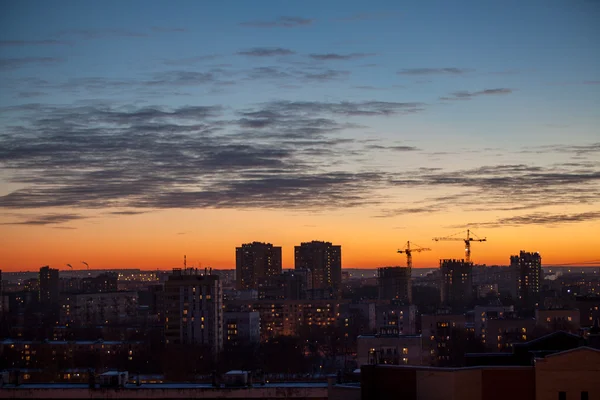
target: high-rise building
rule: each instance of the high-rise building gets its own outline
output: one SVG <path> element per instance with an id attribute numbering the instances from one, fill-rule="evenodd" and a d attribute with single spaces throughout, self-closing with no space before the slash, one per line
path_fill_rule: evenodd
<path id="1" fill-rule="evenodd" d="M 341 287 L 341 277 L 342 273 L 341 258 L 341 246 L 337 245 L 333 245 L 329 242 L 314 241 L 302 243 L 300 246 L 295 246 L 295 269 L 307 271 L 309 290 L 332 288 L 337 292 Z"/>
<path id="2" fill-rule="evenodd" d="M 400 300 L 408 304 L 412 303 L 412 281 L 410 271 L 410 269 L 405 267 L 384 267 L 378 269 L 378 279 L 379 299 L 382 300 L 392 300 L 390 299 Z"/>
<path id="3" fill-rule="evenodd" d="M 440 291 L 442 303 L 454 309 L 463 309 L 468 307 L 473 298 L 472 272 L 473 264 L 464 260 L 446 259 L 440 260 L 441 284 Z"/>
<path id="4" fill-rule="evenodd" d="M 209 346 L 215 355 L 223 349 L 223 330 L 222 287 L 218 276 L 211 274 L 206 268 L 203 275 L 199 269 L 174 269 L 165 284 L 163 298 L 165 337 L 167 344 L 193 344 Z"/>
<path id="5" fill-rule="evenodd" d="M 255 289 L 270 277 L 281 274 L 282 266 L 281 247 L 276 247 L 269 243 L 253 242 L 236 248 L 236 285 L 238 289 Z"/>
<path id="6" fill-rule="evenodd" d="M 0 313 L 1 315 L 4 311 L 4 304 L 3 289 L 2 274 L 2 270 L 0 270 Z"/>
<path id="7" fill-rule="evenodd" d="M 527 308 L 534 308 L 539 301 L 540 290 L 543 280 L 543 274 L 541 260 L 541 255 L 537 252 L 530 252 L 520 251 L 520 255 L 514 255 L 510 257 L 510 267 L 513 279 L 514 291 L 516 294 L 516 298 L 522 307 Z"/>
<path id="8" fill-rule="evenodd" d="M 59 273 L 58 269 L 53 269 L 48 266 L 40 268 L 39 275 L 39 300 L 41 304 L 57 304 L 59 301 L 60 288 Z"/>

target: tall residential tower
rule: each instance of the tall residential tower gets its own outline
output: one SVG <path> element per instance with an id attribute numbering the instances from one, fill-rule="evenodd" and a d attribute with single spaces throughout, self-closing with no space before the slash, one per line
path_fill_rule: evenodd
<path id="1" fill-rule="evenodd" d="M 236 248 L 236 285 L 239 290 L 250 289 L 256 289 L 269 278 L 281 274 L 282 270 L 282 256 L 281 247 L 276 247 L 269 243 L 253 242 Z"/>
<path id="2" fill-rule="evenodd" d="M 337 245 L 333 245 L 329 242 L 313 241 L 303 243 L 299 246 L 295 246 L 295 269 L 306 271 L 309 289 L 332 289 L 337 292 L 341 287 L 341 246 Z"/>

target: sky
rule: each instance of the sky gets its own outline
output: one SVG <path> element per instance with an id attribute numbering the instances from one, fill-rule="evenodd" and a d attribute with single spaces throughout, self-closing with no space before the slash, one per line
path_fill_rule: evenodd
<path id="1" fill-rule="evenodd" d="M 0 270 L 35 270 L 44 264 L 61 269 L 87 261 L 91 268 L 169 268 L 181 265 L 186 254 L 189 265 L 235 268 L 235 247 L 255 240 L 283 247 L 283 268 L 293 268 L 293 246 L 318 239 L 342 245 L 343 268 L 362 268 L 405 264 L 406 258 L 396 252 L 407 243 L 432 249 L 414 255 L 414 267 L 436 267 L 442 258 L 464 258 L 462 241 L 433 241 L 433 237 L 465 238 L 467 228 L 486 241 L 472 243 L 472 259 L 476 264 L 505 264 L 521 250 L 541 252 L 544 264 L 600 264 L 600 14 L 600 0 L 480 1 L 222 1 L 92 1 L 0 1 Z"/>

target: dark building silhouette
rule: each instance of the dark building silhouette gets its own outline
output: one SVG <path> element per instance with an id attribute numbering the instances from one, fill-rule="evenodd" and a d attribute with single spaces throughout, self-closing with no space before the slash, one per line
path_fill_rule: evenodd
<path id="1" fill-rule="evenodd" d="M 223 296 L 221 284 L 219 277 L 205 270 L 203 275 L 198 269 L 174 269 L 173 274 L 169 276 L 164 286 L 164 295 L 162 305 L 164 311 L 163 315 L 165 340 L 167 344 L 194 344 L 208 346 L 215 355 L 223 349 Z"/>
<path id="2" fill-rule="evenodd" d="M 410 269 L 405 267 L 384 267 L 378 269 L 378 280 L 379 300 L 389 300 L 393 299 L 400 300 L 409 305 L 412 301 L 412 281 Z"/>
<path id="3" fill-rule="evenodd" d="M 106 272 L 99 275 L 95 277 L 88 277 L 82 279 L 82 291 L 85 293 L 101 293 L 112 292 L 117 291 L 118 287 L 118 274 L 111 272 Z"/>
<path id="4" fill-rule="evenodd" d="M 513 284 L 515 288 L 516 298 L 521 307 L 530 309 L 534 308 L 540 299 L 540 292 L 543 279 L 543 273 L 540 254 L 531 252 L 520 251 L 519 255 L 510 256 L 510 262 L 511 274 L 513 277 Z"/>
<path id="5" fill-rule="evenodd" d="M 341 287 L 341 246 L 337 245 L 333 245 L 329 242 L 314 241 L 302 243 L 300 246 L 295 246 L 295 269 L 306 271 L 309 289 L 313 290 L 330 288 L 337 292 Z"/>
<path id="6" fill-rule="evenodd" d="M 260 286 L 258 290 L 258 299 L 283 300 L 299 300 L 305 298 L 306 282 L 306 274 L 302 273 L 302 271 L 286 271 L 284 273 L 270 277 L 265 284 Z"/>
<path id="7" fill-rule="evenodd" d="M 236 248 L 236 287 L 241 290 L 248 289 L 256 289 L 269 278 L 281 274 L 282 266 L 281 247 L 276 247 L 269 243 L 254 242 L 252 243 L 244 244 L 240 247 Z"/>
<path id="8" fill-rule="evenodd" d="M 465 260 L 446 259 L 440 260 L 441 282 L 440 290 L 442 303 L 454 309 L 464 309 L 470 304 L 474 297 L 472 279 L 472 273 L 473 263 L 463 261 Z"/>
<path id="9" fill-rule="evenodd" d="M 41 304 L 57 304 L 59 300 L 60 290 L 59 272 L 58 269 L 53 269 L 48 266 L 40 268 L 39 275 L 39 300 Z"/>

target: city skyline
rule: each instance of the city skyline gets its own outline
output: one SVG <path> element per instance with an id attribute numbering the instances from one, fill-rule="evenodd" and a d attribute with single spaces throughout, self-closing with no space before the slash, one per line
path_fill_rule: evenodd
<path id="1" fill-rule="evenodd" d="M 153 1 L 87 3 L 63 2 L 6 2 L 0 6 L 0 267 L 5 272 L 50 266 L 61 270 L 85 260 L 94 268 L 168 269 L 179 265 L 185 253 L 190 265 L 234 270 L 236 245 L 258 241 L 282 247 L 282 268 L 294 268 L 294 245 L 320 239 L 343 247 L 342 269 L 407 265 L 405 257 L 396 251 L 407 241 L 433 250 L 414 255 L 414 268 L 437 267 L 440 259 L 464 259 L 462 242 L 435 242 L 431 240 L 471 229 L 487 242 L 472 244 L 472 260 L 475 264 L 506 265 L 519 250 L 542 253 L 542 265 L 568 264 L 600 265 L 597 234 L 600 230 L 600 114 L 599 2 L 513 1 L 496 4 L 434 2 L 427 4 L 380 1 L 366 7 L 360 2 L 238 3 L 236 7 L 181 0 L 175 8 Z"/>

